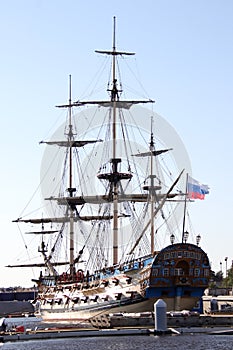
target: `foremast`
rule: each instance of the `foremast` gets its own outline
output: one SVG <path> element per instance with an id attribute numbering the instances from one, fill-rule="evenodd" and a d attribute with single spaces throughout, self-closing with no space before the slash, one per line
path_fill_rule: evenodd
<path id="1" fill-rule="evenodd" d="M 64 106 L 68 109 L 68 132 L 64 135 L 66 135 L 66 141 L 46 141 L 48 142 L 41 141 L 41 143 L 45 143 L 49 145 L 54 145 L 62 147 L 66 147 L 68 154 L 69 164 L 68 169 L 68 186 L 67 191 L 69 195 L 69 198 L 73 198 L 76 192 L 76 188 L 74 186 L 73 173 L 74 175 L 73 162 L 73 153 L 76 148 L 84 147 L 87 144 L 99 142 L 103 140 L 75 140 L 76 133 L 74 132 L 73 121 L 72 108 L 73 106 L 71 92 L 71 74 L 69 77 L 69 98 L 68 105 Z M 48 219 L 48 222 L 63 222 L 61 223 L 68 222 L 69 224 L 69 262 L 70 280 L 73 281 L 76 273 L 75 269 L 75 265 L 77 258 L 75 260 L 74 247 L 74 223 L 80 220 L 84 220 L 88 221 L 93 219 L 93 217 L 80 217 L 75 206 L 70 202 L 65 204 L 68 208 L 68 214 L 66 218 Z M 31 221 L 35 223 L 35 219 Z M 67 198 L 65 195 L 63 198 Z"/>

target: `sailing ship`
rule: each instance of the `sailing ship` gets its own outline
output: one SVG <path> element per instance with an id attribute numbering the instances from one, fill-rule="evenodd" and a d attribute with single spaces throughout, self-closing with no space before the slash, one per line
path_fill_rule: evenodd
<path id="1" fill-rule="evenodd" d="M 183 208 L 186 196 L 186 190 L 180 190 L 179 184 L 184 176 L 184 172 L 177 173 L 174 181 L 171 174 L 163 164 L 172 147 L 158 149 L 153 131 L 154 121 L 150 111 L 137 105 L 155 103 L 151 99 L 141 100 L 123 99 L 123 90 L 118 72 L 118 58 L 135 54 L 116 50 L 115 30 L 116 26 L 114 18 L 112 51 L 95 51 L 111 58 L 111 81 L 107 89 L 109 96 L 107 100 L 72 101 L 71 92 L 71 76 L 69 82 L 69 103 L 57 107 L 68 110 L 64 133 L 56 132 L 50 141 L 41 141 L 46 147 L 42 178 L 48 173 L 51 177 L 51 181 L 42 186 L 48 216 L 29 218 L 25 215 L 13 221 L 19 223 L 40 226 L 41 230 L 35 229 L 28 233 L 40 238 L 39 254 L 44 260 L 36 263 L 9 265 L 9 267 L 26 267 L 31 266 L 40 268 L 39 278 L 33 280 L 38 285 L 38 295 L 34 303 L 36 309 L 44 319 L 88 319 L 98 315 L 113 312 L 138 312 L 153 311 L 153 304 L 161 297 L 167 304 L 168 310 L 192 309 L 201 298 L 208 283 L 210 275 L 210 266 L 207 254 L 199 247 L 200 235 L 195 244 L 187 242 L 187 232 L 183 229 L 179 242 L 175 242 L 178 238 L 176 231 L 178 225 L 174 219 L 179 206 Z M 144 127 L 137 128 L 134 112 L 139 114 L 140 118 L 151 119 L 149 136 Z M 161 251 L 158 247 L 158 235 L 160 230 L 165 234 L 170 230 L 170 242 Z M 64 169 L 58 171 L 58 164 L 61 168 L 61 157 L 54 167 L 55 149 L 62 153 Z M 147 146 L 140 146 L 138 139 L 143 139 Z M 60 257 L 64 246 L 66 254 Z M 75 108 L 81 111 L 74 115 Z M 95 119 L 94 126 L 90 123 Z"/>

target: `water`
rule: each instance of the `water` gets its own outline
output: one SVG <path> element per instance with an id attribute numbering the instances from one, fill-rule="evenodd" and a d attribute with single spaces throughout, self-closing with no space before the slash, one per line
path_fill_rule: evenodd
<path id="1" fill-rule="evenodd" d="M 184 335 L 162 336 L 118 336 L 104 337 L 80 338 L 34 341 L 19 342 L 0 345 L 0 350 L 45 350 L 88 350 L 92 349 L 99 350 L 176 350 L 190 350 L 188 349 L 197 350 L 233 350 L 233 336 L 208 335 L 192 334 Z"/>

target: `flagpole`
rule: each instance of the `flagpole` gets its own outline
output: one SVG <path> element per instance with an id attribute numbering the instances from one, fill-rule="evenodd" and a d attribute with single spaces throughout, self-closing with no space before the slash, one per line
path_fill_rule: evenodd
<path id="1" fill-rule="evenodd" d="M 187 203 L 187 199 L 188 183 L 188 172 L 186 175 L 186 182 L 185 195 L 184 210 L 183 221 L 182 236 L 182 244 L 184 241 L 184 237 L 185 227 L 186 211 Z"/>

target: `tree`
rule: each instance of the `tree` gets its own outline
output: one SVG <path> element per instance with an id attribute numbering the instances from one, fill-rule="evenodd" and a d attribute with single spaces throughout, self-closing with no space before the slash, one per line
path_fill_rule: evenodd
<path id="1" fill-rule="evenodd" d="M 223 285 L 227 288 L 233 287 L 233 267 L 231 267 L 231 268 L 227 270 L 227 277 L 225 277 L 223 281 Z"/>
<path id="2" fill-rule="evenodd" d="M 223 275 L 222 271 L 218 271 L 218 272 L 211 271 L 210 281 L 209 284 L 209 288 L 215 288 L 222 287 L 224 286 L 223 281 Z"/>

